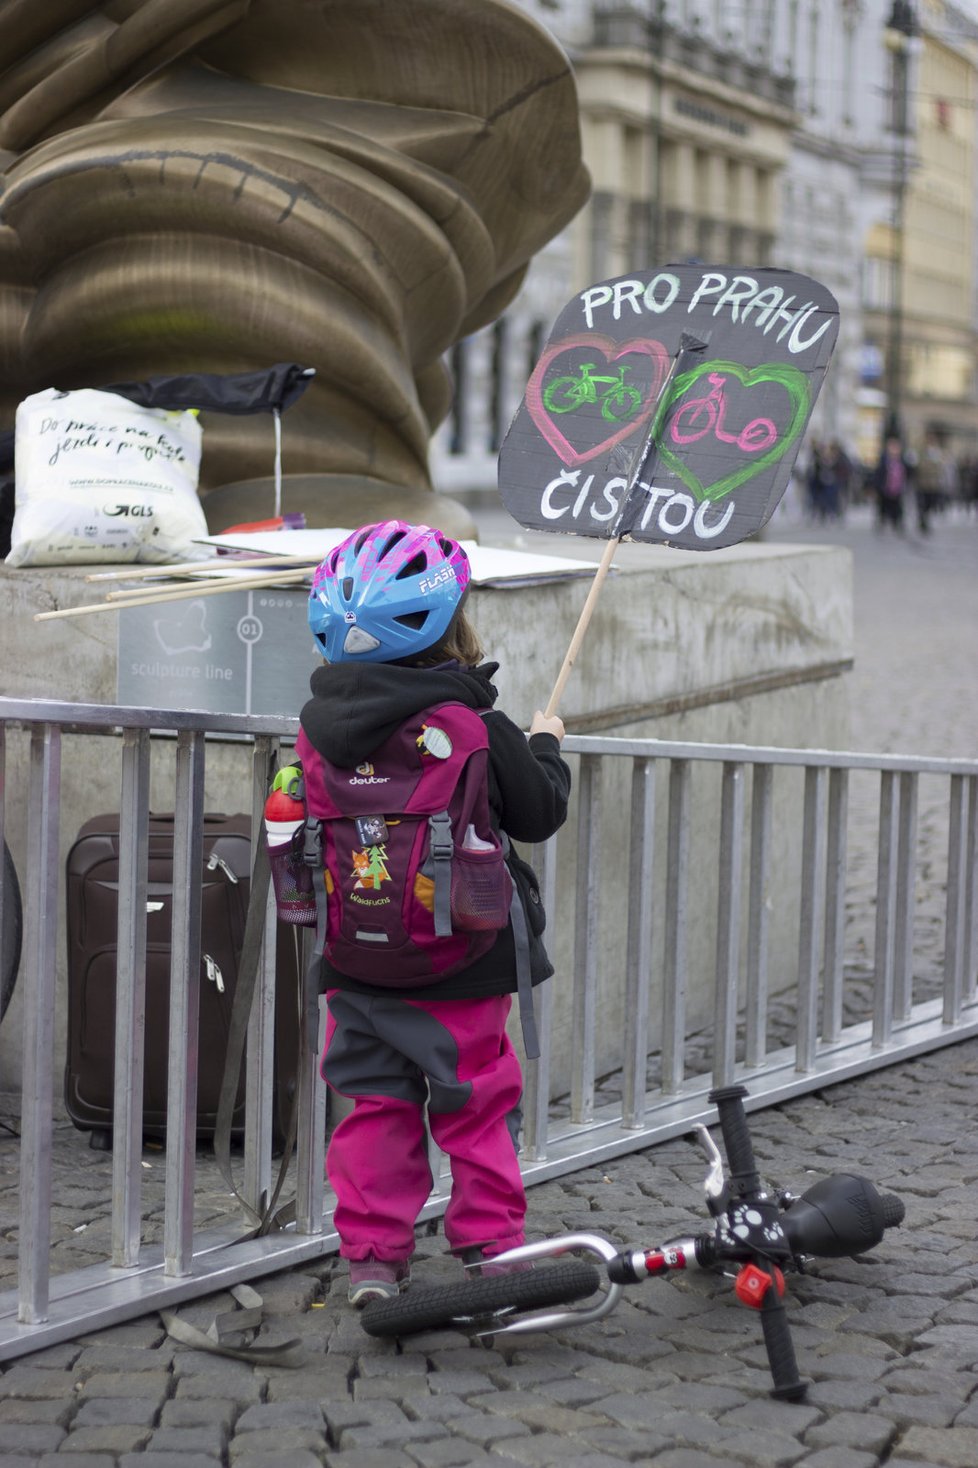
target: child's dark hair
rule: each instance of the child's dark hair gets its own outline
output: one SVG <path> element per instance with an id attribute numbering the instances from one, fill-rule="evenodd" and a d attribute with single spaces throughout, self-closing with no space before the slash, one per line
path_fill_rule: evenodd
<path id="1" fill-rule="evenodd" d="M 457 612 L 445 636 L 434 646 L 425 650 L 418 657 L 402 660 L 413 667 L 428 668 L 453 660 L 467 667 L 477 666 L 483 659 L 484 654 L 478 635 L 461 607 Z"/>

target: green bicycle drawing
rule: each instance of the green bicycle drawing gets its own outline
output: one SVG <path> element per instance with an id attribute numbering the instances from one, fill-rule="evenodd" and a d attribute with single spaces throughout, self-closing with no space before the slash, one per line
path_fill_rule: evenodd
<path id="1" fill-rule="evenodd" d="M 585 405 L 601 401 L 601 416 L 607 421 L 615 423 L 624 421 L 638 409 L 642 400 L 642 392 L 624 382 L 624 375 L 630 368 L 624 363 L 615 375 L 594 374 L 595 362 L 580 364 L 577 376 L 567 375 L 554 379 L 544 391 L 542 396 L 544 405 L 550 413 L 557 414 L 572 412 Z M 605 389 L 599 392 L 599 384 Z"/>

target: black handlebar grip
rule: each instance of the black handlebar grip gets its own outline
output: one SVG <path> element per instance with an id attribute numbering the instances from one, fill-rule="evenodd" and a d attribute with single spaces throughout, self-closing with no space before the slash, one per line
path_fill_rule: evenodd
<path id="1" fill-rule="evenodd" d="M 735 1186 L 735 1191 L 742 1196 L 756 1196 L 760 1191 L 760 1180 L 757 1172 L 752 1142 L 742 1099 L 750 1093 L 741 1085 L 713 1089 L 709 1094 L 709 1101 L 717 1107 L 731 1181 Z"/>
<path id="2" fill-rule="evenodd" d="M 901 1225 L 905 1217 L 905 1206 L 901 1198 L 893 1194 L 883 1194 L 881 1197 L 883 1230 Z"/>
<path id="3" fill-rule="evenodd" d="M 761 1310 L 761 1321 L 769 1366 L 774 1384 L 772 1395 L 778 1398 L 791 1401 L 801 1400 L 806 1393 L 808 1382 L 799 1376 L 786 1310 L 777 1293 L 776 1285 L 772 1284 L 765 1297 Z"/>

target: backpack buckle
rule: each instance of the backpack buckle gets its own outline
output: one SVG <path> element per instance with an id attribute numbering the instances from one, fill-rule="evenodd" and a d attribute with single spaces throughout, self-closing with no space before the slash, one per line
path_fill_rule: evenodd
<path id="1" fill-rule="evenodd" d="M 322 865 L 322 823 L 314 817 L 308 817 L 304 824 L 304 833 L 302 857 L 304 864 L 308 867 L 315 869 Z"/>
<path id="2" fill-rule="evenodd" d="M 451 860 L 454 852 L 451 821 L 447 811 L 429 816 L 430 839 L 429 848 L 431 857 L 436 861 Z"/>

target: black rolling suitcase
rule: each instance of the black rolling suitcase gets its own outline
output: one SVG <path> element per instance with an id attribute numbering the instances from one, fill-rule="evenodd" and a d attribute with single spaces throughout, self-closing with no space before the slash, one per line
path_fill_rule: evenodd
<path id="1" fill-rule="evenodd" d="M 68 996 L 65 1101 L 67 1113 L 77 1128 L 92 1131 L 92 1146 L 108 1146 L 112 1127 L 119 842 L 119 814 L 95 816 L 82 825 L 66 859 Z M 249 816 L 208 814 L 204 816 L 201 904 L 201 991 L 199 1017 L 198 1139 L 214 1134 L 250 888 L 251 824 Z M 172 814 L 150 816 L 147 906 L 146 985 L 143 1132 L 148 1137 L 165 1137 L 174 823 Z M 298 1049 L 298 987 L 295 949 L 291 934 L 281 931 L 276 979 L 274 1136 L 279 1145 L 287 1129 L 294 1092 Z M 244 1118 L 244 1070 L 243 1066 L 232 1119 L 232 1135 L 240 1135 Z"/>

